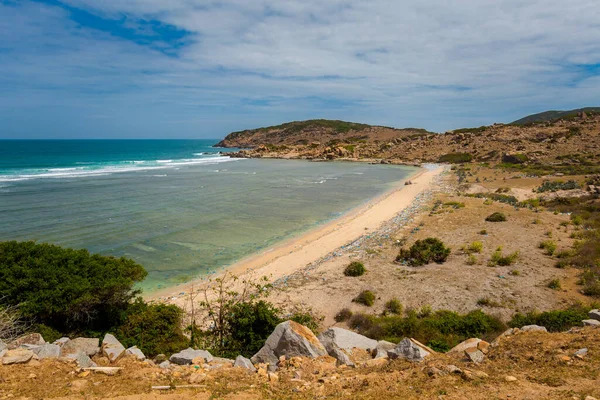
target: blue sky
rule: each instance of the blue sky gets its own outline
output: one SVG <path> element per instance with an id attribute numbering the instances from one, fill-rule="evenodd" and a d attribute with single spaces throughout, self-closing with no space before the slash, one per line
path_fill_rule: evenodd
<path id="1" fill-rule="evenodd" d="M 436 131 L 510 121 L 535 112 L 600 105 L 600 8 L 595 0 L 455 0 L 406 1 L 402 0 L 101 0 L 0 0 L 0 138 L 217 138 L 235 130 L 313 118 L 330 118 L 400 127 L 421 127 Z"/>

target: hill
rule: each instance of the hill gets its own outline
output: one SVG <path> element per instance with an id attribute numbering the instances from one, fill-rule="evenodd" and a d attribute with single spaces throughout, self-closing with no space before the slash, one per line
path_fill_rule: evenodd
<path id="1" fill-rule="evenodd" d="M 402 136 L 413 134 L 427 134 L 427 130 L 414 128 L 400 129 L 335 120 L 315 119 L 317 120 L 295 121 L 279 125 L 246 130 L 231 133 L 214 147 L 224 147 L 253 148 L 263 144 L 275 145 L 308 145 L 314 143 L 342 141 L 347 142 L 371 142 L 377 140 L 387 140 Z"/>
<path id="2" fill-rule="evenodd" d="M 588 107 L 566 111 L 547 111 L 527 116 L 511 123 L 511 124 L 516 125 L 523 125 L 543 122 L 547 122 L 554 121 L 565 118 L 570 118 L 575 117 L 581 113 L 600 113 L 600 107 Z"/>

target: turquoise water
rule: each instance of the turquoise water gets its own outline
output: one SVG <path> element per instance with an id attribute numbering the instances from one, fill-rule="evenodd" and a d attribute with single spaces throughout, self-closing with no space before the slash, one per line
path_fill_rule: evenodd
<path id="1" fill-rule="evenodd" d="M 89 250 L 103 254 L 130 257 L 144 266 L 150 274 L 142 286 L 148 292 L 218 271 L 244 257 L 334 218 L 376 196 L 416 171 L 416 168 L 356 163 L 321 163 L 300 161 L 231 159 L 215 153 L 222 150 L 209 147 L 214 141 L 0 141 L 0 240 L 34 240 Z"/>

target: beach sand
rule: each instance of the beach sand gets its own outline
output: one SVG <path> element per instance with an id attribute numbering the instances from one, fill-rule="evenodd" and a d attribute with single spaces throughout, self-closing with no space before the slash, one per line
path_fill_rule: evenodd
<path id="1" fill-rule="evenodd" d="M 309 264 L 316 261 L 367 233 L 376 232 L 381 225 L 395 217 L 398 213 L 410 206 L 417 196 L 424 191 L 429 189 L 435 177 L 445 170 L 441 165 L 428 169 L 423 169 L 407 179 L 411 181 L 412 185 L 405 185 L 403 180 L 391 190 L 378 197 L 332 221 L 299 236 L 288 240 L 276 246 L 246 258 L 228 267 L 222 272 L 210 277 L 214 278 L 227 272 L 239 276 L 250 273 L 256 276 L 267 276 L 271 282 L 304 269 Z M 207 281 L 199 279 L 195 281 L 147 294 L 146 300 L 167 301 L 184 307 L 186 300 L 184 293 L 189 293 L 193 287 L 197 287 Z"/>

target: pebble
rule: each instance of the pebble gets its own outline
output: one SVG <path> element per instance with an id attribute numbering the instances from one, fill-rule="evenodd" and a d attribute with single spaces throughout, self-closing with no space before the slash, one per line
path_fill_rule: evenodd
<path id="1" fill-rule="evenodd" d="M 513 376 L 505 376 L 505 378 L 504 378 L 506 382 L 513 382 L 517 381 L 517 378 Z"/>

